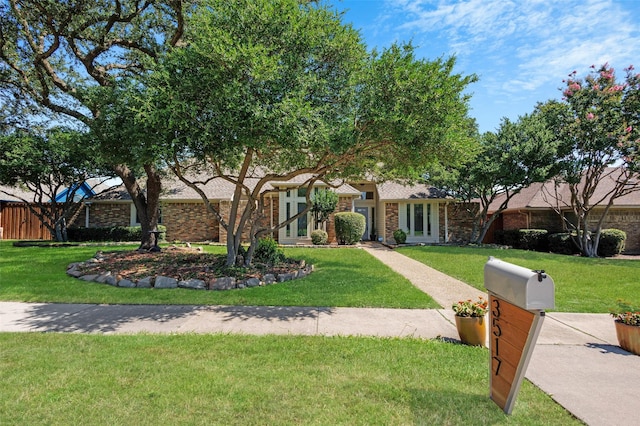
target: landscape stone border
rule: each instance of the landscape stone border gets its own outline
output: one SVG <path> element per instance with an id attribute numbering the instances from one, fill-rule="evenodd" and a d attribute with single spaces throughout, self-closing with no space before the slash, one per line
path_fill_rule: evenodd
<path id="1" fill-rule="evenodd" d="M 299 262 L 297 270 L 291 270 L 285 273 L 267 274 L 259 277 L 253 277 L 243 280 L 238 280 L 234 277 L 220 277 L 214 278 L 207 282 L 197 279 L 181 280 L 160 275 L 156 276 L 150 276 L 134 281 L 119 276 L 111 271 L 100 274 L 87 274 L 80 268 L 91 263 L 101 263 L 105 258 L 99 251 L 93 258 L 83 262 L 77 262 L 69 264 L 66 271 L 68 275 L 84 281 L 100 283 L 125 288 L 147 288 L 164 289 L 183 288 L 197 290 L 227 290 L 249 288 L 274 284 L 305 277 L 315 270 L 313 265 L 307 265 L 304 260 Z"/>

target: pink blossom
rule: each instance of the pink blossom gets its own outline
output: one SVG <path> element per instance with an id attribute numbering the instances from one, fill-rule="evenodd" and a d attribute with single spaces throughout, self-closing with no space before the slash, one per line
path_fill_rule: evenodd
<path id="1" fill-rule="evenodd" d="M 577 91 L 581 89 L 581 87 L 579 83 L 574 82 L 574 83 L 569 86 L 570 89 L 574 91 Z"/>
<path id="2" fill-rule="evenodd" d="M 632 126 L 629 126 L 625 129 L 626 133 L 631 133 L 632 129 Z"/>
<path id="3" fill-rule="evenodd" d="M 595 117 L 593 113 L 589 112 L 586 116 L 587 120 L 593 120 Z"/>

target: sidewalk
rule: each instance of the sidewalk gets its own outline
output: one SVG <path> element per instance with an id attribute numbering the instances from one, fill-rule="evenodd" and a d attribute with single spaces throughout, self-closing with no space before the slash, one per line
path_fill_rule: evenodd
<path id="1" fill-rule="evenodd" d="M 477 297 L 483 293 L 463 283 L 382 246 L 367 246 L 363 248 L 396 271 L 407 277 L 414 285 L 431 295 L 444 308 L 435 310 L 289 307 L 252 307 L 228 306 L 51 304 L 0 302 L 0 332 L 61 332 L 114 334 L 146 332 L 155 333 L 233 333 L 256 334 L 345 335 L 458 339 L 450 305 L 458 300 Z M 547 313 L 526 377 L 577 417 L 589 425 L 640 425 L 640 409 L 637 396 L 640 392 L 640 358 L 618 348 L 612 319 L 606 314 Z"/>

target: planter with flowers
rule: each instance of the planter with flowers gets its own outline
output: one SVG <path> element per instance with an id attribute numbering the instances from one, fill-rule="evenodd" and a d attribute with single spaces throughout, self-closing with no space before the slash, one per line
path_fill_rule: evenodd
<path id="1" fill-rule="evenodd" d="M 621 313 L 612 314 L 615 320 L 616 333 L 620 347 L 629 352 L 640 355 L 640 311 L 629 310 Z"/>
<path id="2" fill-rule="evenodd" d="M 452 307 L 455 313 L 455 317 L 456 325 L 460 339 L 465 344 L 477 346 L 486 346 L 487 324 L 486 315 L 488 311 L 488 302 L 484 297 L 479 297 L 477 301 L 468 300 L 456 302 Z"/>

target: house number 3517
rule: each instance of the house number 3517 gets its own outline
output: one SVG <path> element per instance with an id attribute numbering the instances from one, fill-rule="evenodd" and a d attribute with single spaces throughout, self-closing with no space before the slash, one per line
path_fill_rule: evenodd
<path id="1" fill-rule="evenodd" d="M 493 343 L 493 354 L 492 358 L 496 363 L 494 375 L 499 375 L 500 368 L 502 361 L 500 358 L 499 349 L 499 342 L 502 331 L 500 325 L 500 318 L 501 314 L 500 307 L 500 300 L 496 298 L 492 298 L 491 316 L 492 320 L 491 328 Z"/>

